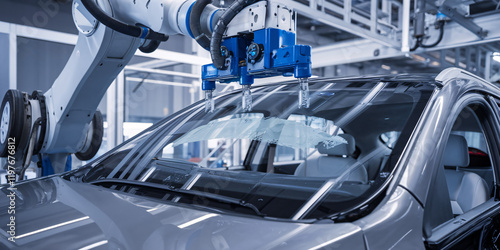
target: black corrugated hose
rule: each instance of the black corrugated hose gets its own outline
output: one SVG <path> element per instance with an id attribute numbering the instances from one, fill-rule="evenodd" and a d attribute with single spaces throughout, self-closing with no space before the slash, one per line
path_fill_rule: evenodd
<path id="1" fill-rule="evenodd" d="M 109 16 L 96 4 L 95 0 L 81 0 L 82 3 L 87 10 L 100 22 L 106 26 L 116 31 L 130 36 L 147 39 L 148 40 L 167 41 L 169 37 L 164 34 L 156 32 L 147 27 L 143 26 L 135 26 L 124 23 Z M 146 32 L 146 34 L 143 33 Z"/>
<path id="2" fill-rule="evenodd" d="M 221 49 L 222 42 L 222 38 L 227 26 L 236 15 L 244 8 L 256 2 L 256 0 L 237 0 L 227 8 L 219 19 L 214 29 L 210 43 L 210 52 L 213 63 L 216 68 L 221 69 L 225 69 L 225 59 L 222 54 Z"/>
<path id="3" fill-rule="evenodd" d="M 415 44 L 414 46 L 410 48 L 410 51 L 414 51 L 419 48 L 421 41 L 421 37 L 417 37 L 416 42 L 415 40 Z"/>
<path id="4" fill-rule="evenodd" d="M 446 23 L 442 20 L 440 20 L 437 25 L 439 25 L 440 33 L 438 39 L 433 43 L 429 45 L 426 45 L 421 42 L 423 41 L 420 41 L 420 46 L 423 48 L 430 48 L 434 47 L 440 43 L 443 37 L 444 33 L 444 23 Z"/>
<path id="5" fill-rule="evenodd" d="M 201 27 L 200 21 L 200 17 L 203 11 L 208 4 L 212 3 L 212 0 L 197 0 L 194 4 L 191 11 L 189 19 L 190 27 L 192 33 L 197 43 L 203 48 L 207 50 L 211 49 L 210 48 L 210 40 L 206 34 L 202 32 Z"/>
<path id="6" fill-rule="evenodd" d="M 422 37 L 417 37 L 415 45 L 411 48 L 410 47 L 410 51 L 414 51 L 418 48 L 420 47 L 425 48 L 431 48 L 437 46 L 442 40 L 444 33 L 444 27 L 445 21 L 443 20 L 439 20 L 437 24 L 439 27 L 440 31 L 438 39 L 433 43 L 428 45 L 422 43 Z"/>

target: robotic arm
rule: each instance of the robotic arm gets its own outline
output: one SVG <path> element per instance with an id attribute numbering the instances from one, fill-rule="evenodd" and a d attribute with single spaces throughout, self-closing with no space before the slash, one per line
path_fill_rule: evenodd
<path id="1" fill-rule="evenodd" d="M 138 49 L 146 53 L 154 51 L 162 41 L 166 41 L 169 35 L 180 34 L 192 37 L 205 49 L 210 50 L 214 64 L 202 66 L 202 88 L 205 92 L 207 112 L 213 110 L 212 92 L 218 82 L 238 81 L 244 87 L 243 108 L 251 111 L 251 94 L 250 89 L 253 79 L 279 75 L 294 76 L 300 80 L 299 107 L 308 108 L 308 95 L 307 78 L 311 76 L 311 47 L 302 45 L 295 45 L 295 22 L 292 10 L 282 3 L 273 1 L 237 0 L 227 9 L 220 9 L 210 4 L 211 0 L 73 0 L 73 19 L 79 31 L 78 41 L 68 63 L 46 94 L 36 91 L 29 95 L 18 90 L 10 90 L 6 93 L 0 110 L 2 114 L 0 132 L 0 157 L 7 157 L 18 160 L 8 164 L 8 169 L 16 172 L 21 178 L 33 155 L 39 154 L 39 161 L 52 165 L 55 173 L 63 172 L 68 154 L 76 154 L 81 160 L 89 160 L 94 156 L 102 141 L 102 116 L 96 109 L 107 89 Z"/>

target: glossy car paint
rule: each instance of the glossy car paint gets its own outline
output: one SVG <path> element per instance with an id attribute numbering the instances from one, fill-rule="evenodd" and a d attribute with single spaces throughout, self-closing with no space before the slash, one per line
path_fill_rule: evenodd
<path id="1" fill-rule="evenodd" d="M 14 243 L 7 241 L 6 226 L 2 225 L 0 249 L 79 249 L 100 242 L 104 244 L 95 249 L 272 249 L 307 249 L 333 245 L 337 248 L 364 249 L 363 236 L 360 227 L 352 223 L 301 223 L 267 220 L 241 216 L 214 213 L 207 210 L 193 209 L 181 204 L 170 204 L 157 202 L 153 200 L 111 191 L 108 189 L 87 184 L 73 183 L 56 176 L 48 178 L 25 182 L 16 186 L 20 205 L 16 210 L 16 229 L 17 237 Z M 7 211 L 5 198 L 0 205 L 2 212 L 1 221 L 8 221 L 3 211 Z"/>

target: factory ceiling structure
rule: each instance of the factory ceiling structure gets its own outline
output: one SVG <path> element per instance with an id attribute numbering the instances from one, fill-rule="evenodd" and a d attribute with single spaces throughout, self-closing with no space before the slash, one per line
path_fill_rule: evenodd
<path id="1" fill-rule="evenodd" d="M 417 72 L 424 69 L 437 73 L 441 69 L 451 66 L 461 67 L 481 76 L 496 81 L 498 77 L 498 67 L 493 59 L 498 58 L 500 32 L 497 28 L 499 21 L 499 4 L 495 1 L 457 1 L 453 0 L 439 1 L 421 1 L 404 0 L 400 1 L 376 0 L 370 1 L 292 0 L 286 4 L 295 11 L 297 16 L 297 42 L 312 45 L 313 66 L 316 75 L 344 75 L 332 66 L 347 65 L 360 69 L 365 73 L 379 72 L 373 67 L 382 68 L 382 72 Z M 153 55 L 158 61 L 145 62 L 128 68 L 130 73 L 133 69 L 161 69 L 170 65 L 182 64 L 193 65 L 207 63 L 207 60 L 192 60 L 187 56 L 180 57 L 165 52 L 170 49 L 166 47 L 161 51 Z M 418 36 L 428 45 L 440 41 L 433 46 L 420 46 L 413 51 L 409 51 L 418 43 L 414 33 L 416 24 L 424 30 Z M 64 7 L 71 1 L 57 0 L 47 0 L 56 2 Z M 8 25 L 2 24 L 0 31 L 6 33 L 10 32 Z M 438 11 L 443 24 L 442 30 L 437 26 Z M 229 5 L 231 1 L 213 1 L 217 5 Z M 188 82 L 196 75 L 179 75 Z M 168 72 L 157 71 L 149 73 L 172 75 Z M 65 39 L 62 33 L 59 40 L 67 42 L 75 39 Z M 200 50 L 202 57 L 209 57 Z M 131 79 L 138 80 L 138 76 Z"/>
<path id="2" fill-rule="evenodd" d="M 463 68 L 482 76 L 489 78 L 497 73 L 498 67 L 491 72 L 491 61 L 499 50 L 499 30 L 495 28 L 500 22 L 499 4 L 495 1 L 422 1 L 426 23 L 424 35 L 427 44 L 431 44 L 440 39 L 439 43 L 428 47 L 418 47 L 415 51 L 410 50 L 415 46 L 416 40 L 413 36 L 415 24 L 419 21 L 415 5 L 420 1 L 326 1 L 293 1 L 292 7 L 305 19 L 299 18 L 299 34 L 303 34 L 304 41 L 315 44 L 313 51 L 313 61 L 314 67 L 320 67 L 369 61 L 380 60 L 389 68 L 406 72 L 412 68 L 417 69 L 429 66 L 440 69 L 451 65 Z M 446 16 L 441 35 L 438 28 L 428 24 L 435 24 L 438 11 Z M 388 67 L 390 63 L 386 59 L 390 59 L 394 64 Z"/>

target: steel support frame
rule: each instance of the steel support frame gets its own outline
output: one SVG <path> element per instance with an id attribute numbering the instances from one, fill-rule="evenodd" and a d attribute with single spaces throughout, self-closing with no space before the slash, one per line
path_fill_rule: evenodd
<path id="1" fill-rule="evenodd" d="M 0 22 L 0 33 L 8 34 L 9 54 L 9 59 L 8 63 L 9 67 L 8 72 L 9 70 L 9 89 L 17 89 L 17 29 L 16 25 L 4 22 Z"/>
<path id="2" fill-rule="evenodd" d="M 22 37 L 70 45 L 75 45 L 78 37 L 77 35 L 44 29 L 23 25 L 6 23 L 0 21 L 0 32 L 12 34 L 13 33 L 17 37 Z M 139 51 L 134 55 L 156 59 L 166 60 L 174 62 L 196 65 L 202 65 L 210 63 L 210 58 L 202 57 L 176 52 L 158 49 L 158 50 L 152 53 L 143 53 Z M 5 30 L 5 26 L 9 26 L 9 31 Z M 10 31 L 14 29 L 14 32 Z"/>
<path id="3" fill-rule="evenodd" d="M 12 89 L 16 89 L 17 87 L 17 31 L 16 26 L 11 24 L 9 28 L 10 29 L 9 36 L 9 88 Z"/>
<path id="4" fill-rule="evenodd" d="M 167 60 L 158 59 L 155 59 L 135 64 L 129 64 L 129 66 L 141 68 L 156 68 L 172 66 L 179 64 L 178 62 L 166 61 Z"/>
<path id="5" fill-rule="evenodd" d="M 175 71 L 170 71 L 157 69 L 153 69 L 140 67 L 130 66 L 126 66 L 125 69 L 127 71 L 135 71 L 151 73 L 172 76 L 177 76 L 192 79 L 200 79 L 202 75 L 196 74 L 179 72 Z M 197 71 L 200 71 L 200 67 L 192 66 L 197 68 Z"/>
<path id="6" fill-rule="evenodd" d="M 486 31 L 480 26 L 476 24 L 470 19 L 464 17 L 454 9 L 446 4 L 446 1 L 440 8 L 439 6 L 439 11 L 443 13 L 445 15 L 471 32 L 479 38 L 482 39 L 486 37 L 488 32 Z"/>
<path id="7" fill-rule="evenodd" d="M 352 41 L 340 42 L 332 45 L 317 47 L 312 49 L 312 60 L 313 68 L 318 68 L 335 65 L 360 62 L 381 59 L 404 56 L 410 52 L 404 52 L 396 48 L 378 44 L 368 39 L 359 39 Z M 446 23 L 444 36 L 440 44 L 436 47 L 425 49 L 419 49 L 412 53 L 420 53 L 428 51 L 435 51 L 482 44 L 493 42 L 500 41 L 500 19 L 494 15 L 475 17 L 473 21 L 484 29 L 489 31 L 488 35 L 484 39 L 480 39 L 476 36 L 472 36 L 470 32 L 459 24 L 455 23 Z"/>
<path id="8" fill-rule="evenodd" d="M 115 131 L 116 135 L 116 145 L 117 145 L 121 144 L 124 140 L 123 128 L 125 111 L 125 84 L 126 78 L 124 72 L 125 71 L 121 71 L 119 75 L 117 76 L 116 81 L 116 127 Z"/>
<path id="9" fill-rule="evenodd" d="M 117 111 L 117 80 L 115 79 L 108 89 L 107 94 L 106 92 L 107 97 L 106 101 L 107 103 L 106 107 L 107 107 L 106 115 L 107 127 L 106 137 L 107 143 L 107 149 L 105 150 L 110 150 L 114 148 L 117 144 L 117 137 L 116 133 L 117 121 L 116 115 Z"/>
<path id="10" fill-rule="evenodd" d="M 410 51 L 410 41 L 409 43 L 410 35 L 410 8 L 411 0 L 403 0 L 403 5 L 402 10 L 403 14 L 402 21 L 402 35 L 401 39 L 402 41 L 401 51 L 406 53 Z"/>
<path id="11" fill-rule="evenodd" d="M 485 80 L 490 81 L 491 79 L 491 62 L 493 55 L 493 53 L 491 52 L 487 52 L 485 58 L 485 77 L 484 75 Z"/>
<path id="12" fill-rule="evenodd" d="M 176 82 L 159 80 L 150 79 L 146 79 L 133 77 L 126 77 L 127 82 L 128 81 L 139 82 L 157 84 L 171 86 L 175 86 L 191 88 L 192 86 L 191 84 L 185 83 Z"/>
<path id="13" fill-rule="evenodd" d="M 383 45 L 398 48 L 400 47 L 400 43 L 396 39 L 392 39 L 388 36 L 378 34 L 377 29 L 371 28 L 375 25 L 370 21 L 373 21 L 351 12 L 349 12 L 351 18 L 339 18 L 329 14 L 325 11 L 317 10 L 316 2 L 311 5 L 306 5 L 296 1 L 290 1 L 286 3 L 287 7 L 291 8 L 296 12 L 300 14 L 336 28 L 353 34 L 373 41 Z M 338 13 L 343 16 L 346 14 L 346 9 L 350 11 L 350 7 L 346 8 L 342 8 L 326 2 L 323 2 L 324 6 L 328 8 L 328 4 L 333 7 L 330 10 Z M 356 20 L 361 23 L 369 24 L 369 28 L 366 29 L 351 23 L 351 19 Z M 376 15 L 371 15 L 371 17 L 376 17 Z M 351 1 L 345 1 L 348 3 Z"/>
<path id="14" fill-rule="evenodd" d="M 201 76 L 200 78 L 194 79 L 190 82 L 192 86 L 190 90 L 191 98 L 191 103 L 193 103 L 204 98 L 204 94 L 200 87 L 198 86 L 201 86 Z M 191 48 L 194 54 L 198 56 L 205 57 L 210 57 L 210 53 L 207 51 L 201 48 L 195 40 L 191 40 Z M 192 67 L 191 65 L 191 70 L 192 74 L 197 75 L 201 73 L 199 67 L 197 67 L 193 65 Z"/>
<path id="15" fill-rule="evenodd" d="M 17 46 L 14 51 L 12 50 L 14 46 L 11 45 L 14 44 L 18 44 L 12 42 L 11 27 L 8 23 L 0 23 L 0 33 L 3 33 L 8 35 L 9 43 L 8 41 L 9 47 L 9 64 L 8 62 L 9 68 L 9 75 L 8 84 L 9 88 L 16 88 L 17 86 L 16 78 L 17 74 L 17 61 L 16 63 L 17 56 L 13 57 L 13 54 L 17 55 Z M 0 166 L 4 166 L 6 163 L 6 158 L 0 158 Z M 6 182 L 6 178 L 3 178 L 4 175 L 1 175 L 0 184 L 5 184 Z"/>

